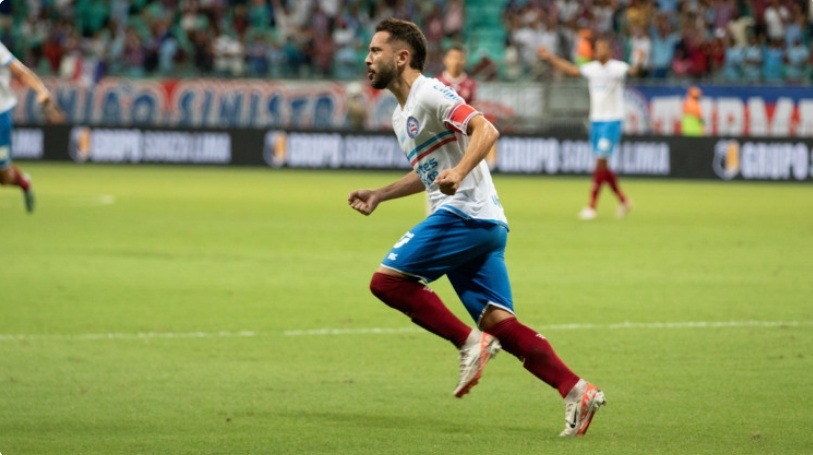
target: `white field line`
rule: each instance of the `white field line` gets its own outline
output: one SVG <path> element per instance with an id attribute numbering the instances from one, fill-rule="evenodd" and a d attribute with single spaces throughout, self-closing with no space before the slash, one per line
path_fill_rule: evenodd
<path id="1" fill-rule="evenodd" d="M 729 328 L 752 327 L 790 327 L 813 326 L 813 321 L 752 321 L 698 321 L 676 322 L 661 322 L 643 323 L 629 322 L 605 324 L 582 323 L 535 326 L 540 332 L 562 330 L 608 330 L 631 329 L 680 329 L 703 328 Z M 392 328 L 391 329 L 379 328 L 344 329 L 332 329 L 290 330 L 283 332 L 283 335 L 290 336 L 346 335 L 389 334 L 420 332 L 423 330 L 416 327 Z"/>
<path id="2" fill-rule="evenodd" d="M 246 338 L 275 334 L 270 332 L 263 333 L 255 331 L 245 330 L 241 331 L 195 332 L 153 332 L 119 333 L 61 334 L 0 334 L 0 342 L 49 340 L 54 341 L 138 340 L 159 339 L 202 339 L 225 338 Z M 631 322 L 604 324 L 580 323 L 536 326 L 540 332 L 552 331 L 644 329 L 685 329 L 708 328 L 712 329 L 754 327 L 766 328 L 781 327 L 813 327 L 813 321 L 751 321 L 703 321 L 639 323 Z M 419 327 L 402 327 L 400 328 L 369 328 L 347 329 L 327 328 L 303 330 L 288 330 L 280 333 L 284 336 L 327 336 L 350 335 L 385 335 L 424 332 Z"/>
<path id="3" fill-rule="evenodd" d="M 115 204 L 116 200 L 115 195 L 109 194 L 102 194 L 104 195 L 92 196 L 73 197 L 69 199 L 69 205 L 75 207 L 93 207 L 111 205 Z"/>
<path id="4" fill-rule="evenodd" d="M 103 340 L 135 340 L 158 339 L 183 339 L 206 338 L 226 338 L 254 337 L 259 334 L 254 331 L 238 331 L 234 332 L 224 331 L 218 332 L 149 332 L 127 333 L 102 333 L 80 334 L 0 334 L 0 342 L 7 341 L 23 341 L 46 340 L 68 341 Z"/>

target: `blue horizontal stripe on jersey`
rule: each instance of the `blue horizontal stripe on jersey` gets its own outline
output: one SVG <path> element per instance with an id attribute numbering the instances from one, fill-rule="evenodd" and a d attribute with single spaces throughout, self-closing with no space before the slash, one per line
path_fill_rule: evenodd
<path id="1" fill-rule="evenodd" d="M 446 130 L 432 137 L 417 147 L 407 154 L 407 160 L 411 161 L 414 155 L 415 155 L 427 147 L 431 145 L 436 141 L 441 139 L 447 136 L 455 134 L 452 130 Z"/>

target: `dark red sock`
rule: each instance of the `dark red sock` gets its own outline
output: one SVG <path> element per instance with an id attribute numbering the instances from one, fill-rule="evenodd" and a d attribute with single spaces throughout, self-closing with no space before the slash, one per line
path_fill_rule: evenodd
<path id="1" fill-rule="evenodd" d="M 563 398 L 575 385 L 579 379 L 562 361 L 557 355 L 548 340 L 530 328 L 522 324 L 515 318 L 508 318 L 494 325 L 487 332 L 498 339 L 504 350 L 514 355 L 522 361 L 524 368 L 549 385 L 557 389 Z"/>
<path id="2" fill-rule="evenodd" d="M 589 206 L 590 208 L 595 209 L 597 204 L 598 196 L 600 192 L 601 186 L 604 180 L 604 171 L 597 168 L 596 169 L 593 174 L 592 181 Z"/>
<path id="3" fill-rule="evenodd" d="M 621 191 L 617 181 L 617 177 L 615 173 L 609 169 L 606 170 L 606 175 L 605 179 L 618 198 L 622 203 L 626 201 L 626 197 Z"/>
<path id="4" fill-rule="evenodd" d="M 370 288 L 373 294 L 389 306 L 402 312 L 411 318 L 413 322 L 432 333 L 450 341 L 458 348 L 464 344 L 472 329 L 455 316 L 443 303 L 439 297 L 428 287 L 416 281 L 381 273 L 375 273 L 371 279 Z"/>
<path id="5" fill-rule="evenodd" d="M 27 178 L 25 176 L 16 165 L 12 165 L 12 169 L 14 176 L 14 180 L 13 184 L 18 185 L 23 191 L 27 191 L 30 187 L 30 180 Z"/>

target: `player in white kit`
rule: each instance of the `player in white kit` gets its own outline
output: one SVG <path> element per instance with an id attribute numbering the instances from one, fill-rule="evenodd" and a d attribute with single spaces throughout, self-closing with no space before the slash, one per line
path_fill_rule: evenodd
<path id="1" fill-rule="evenodd" d="M 605 401 L 603 392 L 573 373 L 556 354 L 547 339 L 516 319 L 504 256 L 508 225 L 487 165 L 483 160 L 500 135 L 494 126 L 453 91 L 437 80 L 422 75 L 426 53 L 426 38 L 414 23 L 388 18 L 377 25 L 366 60 L 369 80 L 374 88 L 390 90 L 399 102 L 393 114 L 393 126 L 399 143 L 414 171 L 393 183 L 382 188 L 357 190 L 348 195 L 348 204 L 364 215 L 370 215 L 381 202 L 426 191 L 431 203 L 431 214 L 397 241 L 374 274 L 370 284 L 371 291 L 387 305 L 404 313 L 416 324 L 454 344 L 460 353 L 460 376 L 454 395 L 461 398 L 478 382 L 488 361 L 502 348 L 520 359 L 527 370 L 557 390 L 565 400 L 566 424 L 561 436 L 579 436 L 585 434 L 594 414 Z M 443 275 L 447 276 L 476 325 L 473 329 L 456 317 L 427 285 Z"/>
<path id="2" fill-rule="evenodd" d="M 579 214 L 579 219 L 590 220 L 597 218 L 596 207 L 599 193 L 603 183 L 608 183 L 618 198 L 620 203 L 617 213 L 617 217 L 625 217 L 631 208 L 631 204 L 619 187 L 616 174 L 610 169 L 608 162 L 620 144 L 624 114 L 624 82 L 627 76 L 637 74 L 638 67 L 631 68 L 627 63 L 611 58 L 612 54 L 611 44 L 608 38 L 602 37 L 595 41 L 595 53 L 596 59 L 579 67 L 568 61 L 557 56 L 544 47 L 539 48 L 538 55 L 568 76 L 581 76 L 587 79 L 590 98 L 590 138 L 593 151 L 596 158 L 589 203 Z"/>
<path id="3" fill-rule="evenodd" d="M 10 85 L 12 74 L 27 86 L 36 91 L 37 95 L 37 101 L 44 107 L 50 106 L 51 95 L 42 82 L 31 70 L 14 57 L 4 45 L 0 42 L 0 184 L 18 186 L 23 193 L 26 209 L 30 214 L 34 209 L 34 196 L 29 176 L 21 171 L 13 162 L 11 134 L 13 124 L 11 112 L 16 105 L 16 99 Z"/>

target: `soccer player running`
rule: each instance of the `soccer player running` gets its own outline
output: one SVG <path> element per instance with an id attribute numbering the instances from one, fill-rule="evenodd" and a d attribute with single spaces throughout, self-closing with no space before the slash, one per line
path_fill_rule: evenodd
<path id="1" fill-rule="evenodd" d="M 12 74 L 27 86 L 36 91 L 37 95 L 37 101 L 44 108 L 49 108 L 51 101 L 51 95 L 40 79 L 25 65 L 15 58 L 12 53 L 0 42 L 0 184 L 17 186 L 23 191 L 26 210 L 33 213 L 35 200 L 30 177 L 12 163 L 11 135 L 12 129 L 12 117 L 11 112 L 16 104 L 16 99 L 11 89 L 10 78 Z"/>
<path id="2" fill-rule="evenodd" d="M 620 189 L 616 174 L 610 169 L 608 162 L 616 150 L 621 139 L 624 114 L 623 96 L 624 92 L 624 82 L 627 76 L 636 74 L 638 69 L 618 60 L 612 59 L 611 40 L 606 37 L 599 37 L 595 43 L 595 60 L 585 64 L 580 67 L 552 53 L 544 47 L 538 48 L 538 54 L 541 59 L 549 61 L 553 66 L 568 76 L 581 76 L 587 79 L 590 98 L 590 140 L 596 160 L 588 206 L 580 211 L 579 218 L 583 220 L 594 220 L 597 215 L 596 209 L 599 193 L 603 183 L 607 182 L 620 201 L 617 213 L 618 218 L 626 216 L 632 207 L 629 200 Z"/>
<path id="3" fill-rule="evenodd" d="M 372 293 L 389 306 L 406 314 L 414 323 L 452 343 L 459 350 L 460 378 L 453 393 L 459 399 L 478 382 L 487 363 L 501 348 L 518 357 L 528 371 L 557 390 L 564 399 L 566 425 L 560 436 L 580 436 L 586 432 L 594 414 L 605 401 L 603 392 L 575 374 L 561 361 L 546 338 L 518 321 L 514 313 L 512 295 L 504 257 L 508 226 L 484 157 L 500 135 L 495 127 L 454 92 L 437 80 L 422 75 L 426 53 L 426 38 L 414 23 L 388 18 L 378 24 L 366 58 L 368 76 L 374 88 L 390 90 L 399 102 L 393 114 L 393 126 L 399 143 L 414 170 L 395 182 L 377 189 L 360 189 L 348 194 L 348 204 L 363 215 L 370 215 L 382 202 L 426 191 L 430 196 L 432 213 L 397 241 L 372 277 L 370 285 Z M 458 319 L 426 284 L 443 276 L 447 276 L 477 327 L 473 328 Z"/>

